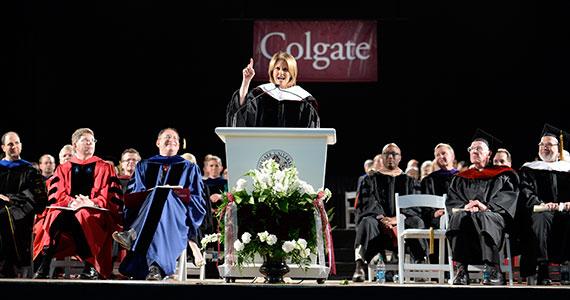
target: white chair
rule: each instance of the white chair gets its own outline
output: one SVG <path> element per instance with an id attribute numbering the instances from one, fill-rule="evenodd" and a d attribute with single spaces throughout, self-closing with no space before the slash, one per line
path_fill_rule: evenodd
<path id="1" fill-rule="evenodd" d="M 179 281 L 183 281 L 187 280 L 188 275 L 199 275 L 200 280 L 205 280 L 205 262 L 199 266 L 197 266 L 193 263 L 187 263 L 187 249 L 184 249 L 181 254 L 178 260 L 176 279 Z M 203 252 L 204 259 L 206 259 L 206 254 L 207 253 Z"/>
<path id="2" fill-rule="evenodd" d="M 71 256 L 67 256 L 62 259 L 53 258 L 50 265 L 49 276 L 50 278 L 54 278 L 55 269 L 61 266 L 64 270 L 64 278 L 69 280 L 71 274 L 79 274 L 83 271 L 85 264 L 78 259 Z"/>
<path id="3" fill-rule="evenodd" d="M 395 196 L 397 227 L 398 253 L 399 259 L 398 263 L 399 283 L 403 284 L 405 280 L 414 277 L 433 278 L 437 277 L 440 283 L 445 283 L 444 274 L 446 270 L 453 274 L 453 267 L 451 263 L 445 265 L 445 253 L 447 221 L 447 217 L 440 217 L 440 229 L 433 229 L 433 237 L 439 241 L 438 245 L 439 251 L 439 264 L 430 264 L 426 263 L 420 264 L 405 262 L 405 239 L 430 239 L 430 229 L 414 229 L 416 228 L 405 229 L 404 223 L 405 215 L 401 214 L 401 209 L 415 207 L 429 207 L 439 209 L 445 209 L 445 202 L 446 196 L 416 194 L 400 196 L 397 192 Z M 449 258 L 450 263 L 452 258 Z"/>
<path id="4" fill-rule="evenodd" d="M 384 261 L 386 270 L 386 272 L 393 272 L 395 276 L 396 275 L 398 274 L 398 262 L 397 253 L 388 250 L 384 250 L 384 251 L 386 255 L 386 260 Z M 370 282 L 374 281 L 375 275 L 375 269 L 377 260 L 379 259 L 380 253 L 377 254 L 377 255 L 372 258 L 368 264 L 368 282 Z"/>

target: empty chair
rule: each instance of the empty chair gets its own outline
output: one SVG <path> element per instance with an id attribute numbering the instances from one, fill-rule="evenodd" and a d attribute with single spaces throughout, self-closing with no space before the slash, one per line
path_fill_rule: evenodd
<path id="1" fill-rule="evenodd" d="M 447 217 L 440 218 L 440 228 L 431 230 L 429 229 L 419 229 L 415 228 L 405 229 L 404 225 L 405 215 L 401 213 L 401 209 L 416 207 L 429 207 L 439 209 L 445 209 L 445 204 L 446 196 L 414 194 L 401 196 L 397 193 L 395 195 L 397 226 L 398 254 L 400 258 L 398 262 L 399 283 L 403 284 L 407 278 L 418 277 L 433 278 L 437 277 L 440 283 L 444 283 L 444 274 L 446 270 L 453 274 L 453 266 L 450 264 L 445 264 L 445 253 L 447 221 Z M 439 264 L 405 262 L 405 247 L 406 239 L 429 239 L 432 234 L 433 238 L 438 240 L 439 256 Z"/>

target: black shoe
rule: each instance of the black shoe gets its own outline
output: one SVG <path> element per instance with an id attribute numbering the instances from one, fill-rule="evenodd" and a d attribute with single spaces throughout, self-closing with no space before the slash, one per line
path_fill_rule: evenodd
<path id="1" fill-rule="evenodd" d="M 355 271 L 353 275 L 352 280 L 354 282 L 364 282 L 365 280 L 365 275 L 364 264 L 363 260 L 359 259 L 357 260 L 356 261 L 356 266 Z"/>
<path id="2" fill-rule="evenodd" d="M 549 274 L 548 263 L 546 262 L 542 262 L 538 264 L 537 280 L 537 284 L 547 286 L 552 284 L 552 280 L 550 278 Z"/>
<path id="3" fill-rule="evenodd" d="M 35 279 L 49 279 L 49 271 L 45 272 L 43 271 L 39 271 L 35 273 L 34 274 L 32 278 Z"/>
<path id="4" fill-rule="evenodd" d="M 93 280 L 99 279 L 99 274 L 95 268 L 91 265 L 87 263 L 85 263 L 85 267 L 83 271 L 80 275 L 79 277 L 80 279 Z"/>
<path id="5" fill-rule="evenodd" d="M 116 231 L 112 233 L 112 238 L 125 249 L 129 250 L 132 248 L 132 244 L 135 239 L 136 239 L 136 231 L 133 229 L 129 229 L 131 230 L 120 232 Z"/>
<path id="6" fill-rule="evenodd" d="M 537 284 L 537 280 L 536 275 L 530 275 L 532 276 L 527 276 L 526 278 L 527 286 L 536 286 Z"/>
<path id="7" fill-rule="evenodd" d="M 494 264 L 488 264 L 486 263 L 484 267 L 484 272 L 488 272 L 488 276 L 484 276 L 482 283 L 484 285 L 491 285 L 495 286 L 500 285 L 505 285 L 505 279 L 501 271 L 500 270 L 498 265 Z"/>
<path id="8" fill-rule="evenodd" d="M 153 281 L 159 281 L 163 279 L 163 276 L 161 271 L 159 267 L 155 265 L 151 265 L 149 268 L 149 272 L 147 276 L 146 275 L 146 280 Z"/>
<path id="9" fill-rule="evenodd" d="M 457 271 L 454 278 L 453 285 L 469 285 L 470 283 L 469 275 L 468 270 L 468 265 L 466 264 L 458 263 L 457 267 Z"/>
<path id="10" fill-rule="evenodd" d="M 37 271 L 34 274 L 32 278 L 35 279 L 48 279 L 50 278 L 49 273 L 51 264 L 52 256 L 50 255 L 44 250 L 42 256 L 43 256 L 41 262 L 40 266 L 39 266 Z"/>

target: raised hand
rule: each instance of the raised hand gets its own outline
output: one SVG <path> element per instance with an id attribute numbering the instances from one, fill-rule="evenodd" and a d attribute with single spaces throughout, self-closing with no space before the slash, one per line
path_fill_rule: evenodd
<path id="1" fill-rule="evenodd" d="M 254 62 L 252 58 L 250 58 L 250 61 L 248 65 L 244 68 L 242 72 L 243 74 L 243 80 L 246 81 L 251 81 L 251 79 L 255 76 L 255 72 L 253 68 L 253 64 Z"/>
<path id="2" fill-rule="evenodd" d="M 249 85 L 252 79 L 255 75 L 255 72 L 253 68 L 253 60 L 251 57 L 249 63 L 242 71 L 242 83 L 240 87 L 239 94 L 240 106 L 244 104 L 246 95 L 248 93 Z"/>

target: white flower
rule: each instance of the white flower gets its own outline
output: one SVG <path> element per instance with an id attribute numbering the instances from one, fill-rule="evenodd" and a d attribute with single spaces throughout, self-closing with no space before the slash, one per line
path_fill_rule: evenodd
<path id="1" fill-rule="evenodd" d="M 304 210 L 313 209 L 311 200 L 317 194 L 312 186 L 308 183 L 299 179 L 299 174 L 296 167 L 283 168 L 274 160 L 270 159 L 262 162 L 260 169 L 252 169 L 243 174 L 251 179 L 238 179 L 232 191 L 239 192 L 236 196 L 236 206 L 245 205 L 263 205 L 272 210 L 279 210 L 276 214 L 271 213 L 263 216 L 252 214 L 253 219 L 246 216 L 247 222 L 256 222 L 255 218 L 259 218 L 268 223 L 268 229 L 273 225 L 272 220 L 264 220 L 268 217 L 272 218 L 291 213 L 286 211 L 288 206 L 290 211 L 300 209 Z M 288 235 L 278 236 L 267 231 L 257 232 L 248 226 L 244 226 L 244 233 L 233 244 L 240 262 L 252 259 L 254 254 L 268 253 L 272 255 L 283 256 L 293 262 L 306 265 L 312 252 L 308 246 L 316 243 L 311 239 L 308 243 L 306 239 L 290 240 L 294 238 Z M 324 189 L 325 201 L 331 197 L 329 189 Z M 225 204 L 229 204 L 230 198 L 224 198 Z M 287 201 L 287 206 L 283 205 L 283 200 Z M 310 222 L 313 218 L 307 218 Z"/>
<path id="2" fill-rule="evenodd" d="M 283 251 L 287 253 L 289 253 L 295 249 L 295 242 L 293 241 L 285 241 L 282 246 Z"/>
<path id="3" fill-rule="evenodd" d="M 244 245 L 240 240 L 236 240 L 234 243 L 234 249 L 238 252 L 242 251 L 243 250 L 245 246 Z"/>
<path id="4" fill-rule="evenodd" d="M 285 177 L 286 173 L 284 171 L 278 170 L 277 169 L 277 173 L 276 171 L 273 177 L 277 182 L 282 182 Z"/>
<path id="5" fill-rule="evenodd" d="M 261 242 L 265 242 L 269 235 L 270 234 L 266 231 L 260 233 L 258 233 L 258 236 Z"/>
<path id="6" fill-rule="evenodd" d="M 292 193 L 298 190 L 300 190 L 300 184 L 299 180 L 295 179 L 289 185 L 287 191 L 287 193 Z"/>
<path id="7" fill-rule="evenodd" d="M 272 234 L 267 237 L 267 244 L 271 246 L 272 245 L 274 245 L 277 241 L 277 237 L 274 235 Z"/>
<path id="8" fill-rule="evenodd" d="M 274 191 L 279 193 L 286 192 L 287 190 L 285 186 L 281 183 L 280 182 L 276 182 L 274 187 Z"/>
<path id="9" fill-rule="evenodd" d="M 306 194 L 315 194 L 314 188 L 311 185 L 304 181 L 300 180 L 299 179 L 300 191 L 301 193 Z"/>
<path id="10" fill-rule="evenodd" d="M 318 192 L 323 191 L 324 191 L 325 195 L 325 199 L 330 199 L 332 195 L 332 193 L 328 188 L 322 189 L 324 188 L 319 188 Z"/>
<path id="11" fill-rule="evenodd" d="M 201 240 L 202 249 L 205 249 L 208 244 L 214 242 L 218 241 L 219 237 L 220 237 L 220 233 L 215 233 L 211 234 L 208 234 L 204 236 Z"/>
<path id="12" fill-rule="evenodd" d="M 311 252 L 310 253 L 310 249 L 307 248 L 303 250 L 300 250 L 300 256 L 303 258 L 305 258 L 309 256 Z"/>
<path id="13" fill-rule="evenodd" d="M 235 191 L 239 192 L 244 190 L 247 183 L 248 182 L 244 179 L 241 178 L 237 180 L 236 184 Z"/>
<path id="14" fill-rule="evenodd" d="M 297 244 L 297 246 L 299 250 L 301 250 L 306 249 L 307 245 L 307 244 L 306 240 L 305 240 L 301 238 L 296 242 Z"/>
<path id="15" fill-rule="evenodd" d="M 255 170 L 255 173 L 254 182 L 258 187 L 260 190 L 266 189 L 270 186 L 271 180 L 271 179 L 270 175 L 264 172 L 257 170 Z"/>
<path id="16" fill-rule="evenodd" d="M 251 241 L 251 237 L 252 235 L 248 232 L 244 232 L 246 233 L 243 233 L 241 238 L 244 244 L 246 244 L 250 242 Z"/>

